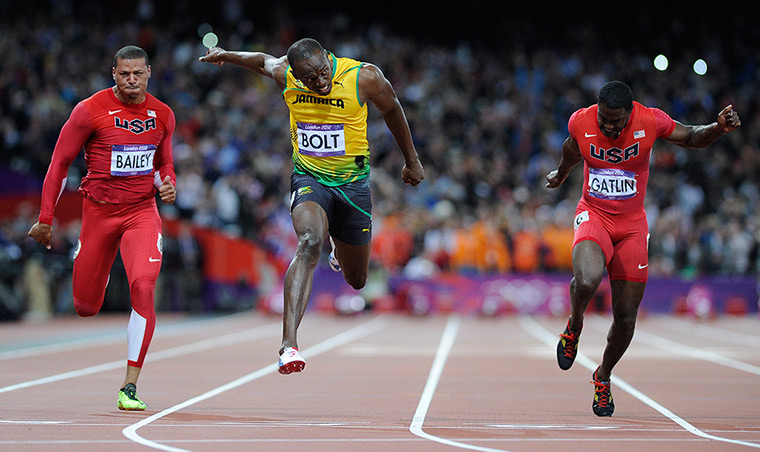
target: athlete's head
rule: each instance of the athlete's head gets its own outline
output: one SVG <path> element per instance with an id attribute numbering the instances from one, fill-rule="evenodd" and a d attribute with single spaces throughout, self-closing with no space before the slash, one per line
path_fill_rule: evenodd
<path id="1" fill-rule="evenodd" d="M 597 101 L 598 107 L 597 119 L 599 128 L 604 135 L 614 139 L 618 137 L 627 124 L 633 107 L 633 96 L 631 88 L 625 83 L 618 81 L 611 81 L 604 84 L 599 92 Z"/>
<path id="2" fill-rule="evenodd" d="M 292 44 L 287 53 L 288 62 L 292 69 L 294 76 L 299 80 L 310 90 L 320 95 L 327 95 L 331 92 L 332 86 L 332 62 L 328 55 L 328 53 L 318 41 L 310 38 L 304 38 Z"/>
<path id="3" fill-rule="evenodd" d="M 151 70 L 148 57 L 145 51 L 139 47 L 130 45 L 122 48 L 115 55 L 112 70 L 113 79 L 116 83 L 114 88 L 114 92 L 119 100 L 126 103 L 140 103 L 144 101 Z"/>

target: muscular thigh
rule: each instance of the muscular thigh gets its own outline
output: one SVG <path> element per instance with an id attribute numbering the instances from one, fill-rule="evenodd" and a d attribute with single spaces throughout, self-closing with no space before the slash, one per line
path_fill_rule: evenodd
<path id="1" fill-rule="evenodd" d="M 336 198 L 335 207 L 330 223 L 330 232 L 331 236 L 347 244 L 354 245 L 365 245 L 370 242 L 372 221 L 371 212 L 372 208 L 368 177 L 359 181 L 331 188 Z"/>
<path id="2" fill-rule="evenodd" d="M 576 245 L 581 242 L 586 240 L 590 240 L 598 244 L 604 254 L 605 264 L 609 263 L 613 256 L 614 248 L 608 224 L 603 217 L 594 210 L 579 208 L 576 212 L 574 223 L 575 228 L 574 233 L 573 249 L 575 249 Z"/>
<path id="3" fill-rule="evenodd" d="M 126 220 L 120 248 L 128 279 L 131 282 L 139 278 L 146 277 L 155 280 L 158 276 L 160 270 L 162 258 L 162 247 L 161 220 L 154 199 L 150 199 L 145 202 L 135 206 L 125 213 Z"/>
<path id="4" fill-rule="evenodd" d="M 639 217 L 629 218 L 616 222 L 615 226 L 619 232 L 614 245 L 614 253 L 613 258 L 608 265 L 609 279 L 636 282 L 646 282 L 648 278 L 648 248 L 649 234 L 646 216 Z"/>
<path id="5" fill-rule="evenodd" d="M 82 225 L 77 246 L 74 253 L 73 284 L 74 298 L 93 304 L 97 304 L 102 302 L 111 267 L 117 253 L 122 232 L 120 220 L 112 214 L 113 205 L 98 203 L 85 198 L 83 202 L 83 208 Z"/>

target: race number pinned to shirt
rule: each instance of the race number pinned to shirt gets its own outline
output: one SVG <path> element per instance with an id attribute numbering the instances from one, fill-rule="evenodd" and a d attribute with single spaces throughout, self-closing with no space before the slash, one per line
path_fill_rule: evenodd
<path id="1" fill-rule="evenodd" d="M 634 197 L 637 193 L 637 186 L 636 173 L 618 169 L 605 169 L 589 168 L 588 187 L 589 195 L 600 199 L 615 200 L 622 200 Z"/>
<path id="2" fill-rule="evenodd" d="M 111 151 L 111 175 L 119 176 L 150 175 L 153 171 L 153 161 L 155 152 L 157 147 L 151 144 L 140 144 L 138 145 L 113 145 Z"/>
<path id="3" fill-rule="evenodd" d="M 323 157 L 340 156 L 345 155 L 345 137 L 343 124 L 321 124 L 297 123 L 297 129 L 298 149 L 299 153 L 314 157 Z"/>

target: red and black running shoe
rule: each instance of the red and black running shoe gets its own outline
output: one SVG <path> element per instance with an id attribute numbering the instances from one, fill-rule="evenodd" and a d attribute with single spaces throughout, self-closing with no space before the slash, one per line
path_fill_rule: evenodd
<path id="1" fill-rule="evenodd" d="M 577 354 L 578 345 L 581 332 L 582 331 L 574 332 L 569 329 L 569 322 L 563 333 L 559 335 L 560 339 L 557 346 L 557 358 L 559 367 L 563 370 L 568 370 L 573 364 Z"/>
<path id="2" fill-rule="evenodd" d="M 603 417 L 607 417 L 612 416 L 614 409 L 614 404 L 610 387 L 610 380 L 602 381 L 597 379 L 598 367 L 593 374 L 591 383 L 595 385 L 594 399 L 592 405 L 593 412 L 598 416 Z"/>

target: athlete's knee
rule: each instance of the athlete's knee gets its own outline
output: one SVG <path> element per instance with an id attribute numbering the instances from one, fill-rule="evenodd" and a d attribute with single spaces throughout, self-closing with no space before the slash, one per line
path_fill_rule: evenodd
<path id="1" fill-rule="evenodd" d="M 74 304 L 75 310 L 78 315 L 82 317 L 91 317 L 96 315 L 99 311 L 101 304 L 99 303 L 91 303 L 78 298 L 74 297 Z"/>
<path id="2" fill-rule="evenodd" d="M 155 292 L 156 279 L 149 277 L 138 277 L 130 284 L 130 296 L 134 305 L 136 301 L 141 301 L 150 302 L 151 307 L 154 296 Z"/>
<path id="3" fill-rule="evenodd" d="M 571 289 L 581 298 L 590 298 L 597 290 L 601 282 L 601 276 L 591 275 L 583 273 L 585 274 L 576 275 L 571 282 Z"/>
<path id="4" fill-rule="evenodd" d="M 297 257 L 303 258 L 316 265 L 321 255 L 324 239 L 323 234 L 318 234 L 312 231 L 305 231 L 298 234 Z"/>
<path id="5" fill-rule="evenodd" d="M 620 328 L 627 330 L 633 331 L 635 327 L 637 319 L 638 311 L 637 306 L 633 306 L 629 307 L 618 307 L 613 310 L 613 320 L 614 324 Z"/>
<path id="6" fill-rule="evenodd" d="M 347 283 L 353 288 L 357 290 L 362 289 L 366 285 L 367 279 L 367 272 L 353 272 L 347 271 L 343 267 L 344 278 Z"/>

